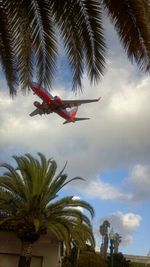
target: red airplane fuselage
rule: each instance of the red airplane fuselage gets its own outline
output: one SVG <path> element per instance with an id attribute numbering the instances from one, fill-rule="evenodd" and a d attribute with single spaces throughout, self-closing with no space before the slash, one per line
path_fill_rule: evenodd
<path id="1" fill-rule="evenodd" d="M 44 90 L 33 85 L 31 87 L 35 94 L 39 96 L 43 101 L 43 102 L 41 105 L 39 102 L 35 101 L 34 104 L 36 107 L 40 109 L 40 107 L 43 108 L 45 104 L 47 105 L 47 109 L 50 109 L 51 111 L 56 113 L 68 121 L 73 121 L 76 116 L 77 110 L 77 108 L 71 111 L 67 111 L 64 105 L 63 106 L 63 101 L 57 96 L 53 97 L 50 93 L 44 91 Z"/>

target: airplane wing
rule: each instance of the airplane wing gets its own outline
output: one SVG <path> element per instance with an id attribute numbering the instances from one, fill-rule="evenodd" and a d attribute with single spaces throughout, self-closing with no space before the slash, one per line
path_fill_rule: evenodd
<path id="1" fill-rule="evenodd" d="M 99 97 L 98 99 L 94 99 L 80 100 L 62 100 L 64 105 L 67 107 L 74 106 L 79 106 L 80 105 L 89 103 L 93 102 L 97 102 L 101 99 Z"/>
<path id="2" fill-rule="evenodd" d="M 40 114 L 39 115 L 45 114 L 49 114 L 52 113 L 51 109 L 44 110 L 40 109 L 36 108 L 38 109 L 36 109 L 31 113 L 28 115 L 33 116 Z"/>
<path id="3" fill-rule="evenodd" d="M 33 116 L 40 114 L 38 115 L 41 115 L 45 113 L 41 110 L 37 108 L 38 109 L 36 109 L 31 113 L 28 115 Z"/>

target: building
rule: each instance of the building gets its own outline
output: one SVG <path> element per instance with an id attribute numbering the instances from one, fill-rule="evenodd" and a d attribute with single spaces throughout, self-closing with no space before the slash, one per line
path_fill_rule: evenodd
<path id="1" fill-rule="evenodd" d="M 34 243 L 33 246 L 33 256 L 31 264 L 31 267 L 59 267 L 60 265 L 59 260 L 60 262 L 60 246 L 59 242 L 55 236 L 50 234 L 48 235 L 42 235 L 38 242 Z M 0 230 L 0 267 L 17 267 L 18 265 L 19 256 L 21 249 L 21 241 L 18 239 L 13 231 Z"/>
<path id="2" fill-rule="evenodd" d="M 150 265 L 150 257 L 148 256 L 144 256 L 134 255 L 130 255 L 124 254 L 124 255 L 126 259 L 131 261 L 132 262 L 137 263 L 141 263 L 145 265 L 145 266 Z"/>

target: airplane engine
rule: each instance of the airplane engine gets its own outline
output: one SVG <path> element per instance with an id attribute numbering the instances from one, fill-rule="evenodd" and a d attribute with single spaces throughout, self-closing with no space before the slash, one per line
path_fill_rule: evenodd
<path id="1" fill-rule="evenodd" d="M 61 100 L 62 99 L 57 96 L 55 96 L 54 99 L 56 104 L 61 105 L 63 104 L 63 101 Z"/>
<path id="2" fill-rule="evenodd" d="M 41 107 L 41 106 L 40 102 L 36 101 L 34 102 L 34 106 L 40 109 Z"/>

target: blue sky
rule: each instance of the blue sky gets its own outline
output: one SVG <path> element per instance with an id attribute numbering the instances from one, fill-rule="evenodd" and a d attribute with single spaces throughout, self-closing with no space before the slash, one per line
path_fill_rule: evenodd
<path id="1" fill-rule="evenodd" d="M 150 187 L 150 142 L 149 138 L 150 128 L 149 124 L 150 118 L 150 108 L 149 104 L 150 94 L 150 78 L 139 71 L 135 65 L 131 65 L 125 54 L 111 25 L 106 21 L 106 40 L 108 45 L 107 56 L 107 68 L 104 76 L 98 84 L 92 87 L 85 74 L 83 81 L 83 94 L 79 94 L 75 95 L 71 90 L 71 78 L 69 69 L 64 54 L 63 48 L 61 47 L 59 65 L 53 89 L 51 93 L 67 99 L 89 98 L 102 97 L 100 102 L 83 106 L 79 111 L 79 116 L 87 117 L 91 117 L 91 120 L 74 124 L 62 125 L 63 120 L 55 114 L 30 118 L 28 115 L 34 109 L 33 102 L 38 98 L 31 93 L 26 96 L 19 94 L 13 101 L 9 96 L 2 72 L 0 75 L 0 96 L 1 112 L 0 117 L 1 121 L 0 134 L 0 161 L 14 164 L 12 157 L 13 154 L 23 154 L 27 152 L 36 155 L 38 151 L 42 152 L 48 157 L 53 157 L 58 163 L 58 170 L 62 168 L 66 161 L 68 161 L 66 171 L 69 177 L 80 176 L 86 179 L 85 183 L 79 182 L 74 183 L 61 193 L 62 196 L 72 194 L 90 202 L 95 209 L 96 214 L 93 223 L 94 230 L 97 242 L 98 250 L 101 242 L 101 240 L 98 229 L 104 219 L 108 219 L 115 232 L 118 232 L 122 237 L 122 243 L 120 249 L 123 253 L 139 255 L 146 255 L 150 249 L 149 242 L 149 231 L 150 217 L 149 213 Z"/>

